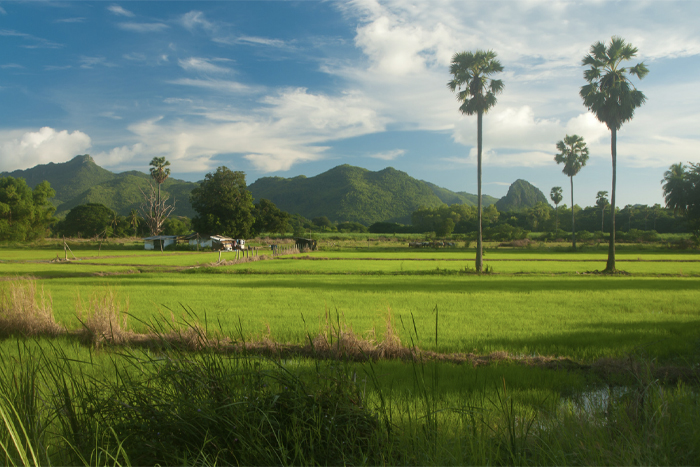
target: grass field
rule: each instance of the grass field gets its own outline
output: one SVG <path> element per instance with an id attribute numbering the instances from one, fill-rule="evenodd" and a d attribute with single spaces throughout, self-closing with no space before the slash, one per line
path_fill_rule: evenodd
<path id="1" fill-rule="evenodd" d="M 65 439 L 59 442 L 43 431 L 35 436 L 44 444 L 68 442 L 81 453 L 116 453 L 113 440 L 158 438 L 156 432 L 120 429 L 114 414 L 98 421 L 91 397 L 134 389 L 132 404 L 155 397 L 138 391 L 163 389 L 180 410 L 213 410 L 212 415 L 197 422 L 196 413 L 172 430 L 191 431 L 193 451 L 188 454 L 163 444 L 157 462 L 212 464 L 217 455 L 233 463 L 319 463 L 486 464 L 560 464 L 697 463 L 700 456 L 687 446 L 700 443 L 697 395 L 700 340 L 700 255 L 696 252 L 621 246 L 617 264 L 627 275 L 609 276 L 593 273 L 605 267 L 606 251 L 592 247 L 573 252 L 561 247 L 486 249 L 485 263 L 493 273 L 478 275 L 473 272 L 474 249 L 410 249 L 395 242 L 364 242 L 358 237 L 346 241 L 324 240 L 321 251 L 273 258 L 266 249 L 264 260 L 233 262 L 231 252 L 221 255 L 229 263 L 216 264 L 218 253 L 180 251 L 163 253 L 124 248 L 76 248 L 74 261 L 50 261 L 64 254 L 59 248 L 0 248 L 0 290 L 18 284 L 16 277 L 34 277 L 39 291 L 49 298 L 56 321 L 74 333 L 83 328 L 75 310 L 95 297 L 113 296 L 129 314 L 127 328 L 144 334 L 152 323 L 192 322 L 192 312 L 212 336 L 303 346 L 316 336 L 351 329 L 357 339 L 375 343 L 384 340 L 388 319 L 402 346 L 436 354 L 427 363 L 390 360 L 365 363 L 325 363 L 287 356 L 269 359 L 230 357 L 202 350 L 194 355 L 168 349 L 96 351 L 68 337 L 44 338 L 34 341 L 6 337 L 0 344 L 3 361 L 16 361 L 0 377 L 0 408 L 7 426 L 19 401 L 36 397 L 17 393 L 22 378 L 49 378 L 38 386 L 61 392 L 55 374 L 68 374 L 73 399 L 85 397 L 84 424 L 108 423 L 116 432 L 89 435 L 101 438 L 89 448 L 70 435 L 70 424 L 55 428 Z M 266 445 L 279 456 L 296 448 L 299 457 L 245 457 L 231 444 L 225 451 L 210 449 L 205 433 L 216 433 L 215 412 L 225 413 L 238 403 L 215 402 L 219 396 L 173 392 L 180 382 L 162 379 L 165 375 L 190 374 L 192 388 L 212 377 L 227 388 L 229 371 L 246 384 L 229 387 L 232 395 L 268 401 L 288 400 L 305 407 L 286 430 L 305 430 L 307 420 L 322 423 L 324 411 L 308 415 L 306 403 L 289 392 L 291 387 L 312 388 L 319 405 L 348 417 L 365 417 L 364 408 L 372 410 L 370 417 L 352 421 L 376 434 L 356 439 L 347 432 L 336 442 L 357 442 L 357 452 L 340 447 L 332 454 L 351 457 L 321 457 L 320 451 L 306 452 L 301 445 Z M 117 456 L 120 464 L 152 462 L 136 445 L 128 441 L 129 459 Z M 274 404 L 251 409 L 284 424 Z M 479 365 L 455 364 L 456 355 L 473 355 Z M 614 446 L 623 438 L 635 453 L 617 452 Z M 78 463 L 114 465 L 109 456 Z M 44 422 L 51 425 L 68 413 L 65 407 Z M 165 426 L 176 421 L 156 411 Z M 312 429 L 297 436 L 322 436 Z M 71 455 L 56 453 L 54 459 L 74 459 Z M 37 358 L 47 361 L 31 371 Z M 263 446 L 248 445 L 251 454 Z M 263 425 L 250 425 L 253 434 Z M 652 433 L 658 443 L 647 443 Z M 0 436 L 6 447 L 11 439 Z"/>

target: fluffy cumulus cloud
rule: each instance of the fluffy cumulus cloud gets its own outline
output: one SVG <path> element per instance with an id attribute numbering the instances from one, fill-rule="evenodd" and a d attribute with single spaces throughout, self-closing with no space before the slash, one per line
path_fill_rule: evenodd
<path id="1" fill-rule="evenodd" d="M 193 105 L 189 121 L 159 117 L 130 125 L 129 130 L 140 143 L 115 149 L 95 155 L 95 159 L 107 166 L 135 166 L 155 156 L 164 156 L 178 165 L 183 172 L 201 172 L 210 170 L 220 163 L 220 157 L 238 157 L 261 172 L 288 170 L 293 164 L 321 159 L 328 148 L 324 143 L 336 139 L 342 139 L 384 130 L 384 122 L 371 109 L 371 105 L 361 93 L 348 93 L 335 97 L 311 93 L 305 88 L 291 88 L 278 91 L 260 99 L 260 108 L 253 113 L 240 113 L 227 108 L 204 109 Z M 181 109 L 190 103 L 178 100 Z"/>
<path id="2" fill-rule="evenodd" d="M 700 6 L 687 2 L 673 2 L 659 9 L 659 4 L 643 2 L 634 5 L 604 2 L 581 4 L 565 1 L 543 2 L 539 0 L 474 2 L 467 7 L 460 0 L 439 0 L 428 2 L 406 2 L 402 0 L 356 0 L 341 7 L 347 16 L 358 21 L 355 44 L 366 60 L 363 65 L 327 62 L 323 70 L 341 76 L 377 102 L 375 109 L 395 127 L 406 129 L 443 130 L 452 128 L 454 140 L 467 146 L 476 145 L 476 118 L 459 115 L 457 102 L 446 88 L 452 54 L 462 50 L 490 49 L 496 51 L 505 71 L 499 76 L 507 85 L 497 105 L 484 119 L 484 140 L 492 163 L 511 166 L 538 166 L 550 161 L 555 143 L 567 134 L 582 134 L 597 155 L 609 157 L 609 131 L 582 106 L 578 91 L 583 82 L 580 61 L 594 42 L 608 40 L 613 33 L 620 35 L 639 48 L 638 61 L 645 60 L 654 73 L 655 60 L 697 56 L 700 52 L 700 34 L 691 17 L 700 12 Z M 676 152 L 683 158 L 698 141 L 682 122 L 697 121 L 697 111 L 688 116 L 667 115 L 667 120 L 659 117 L 665 113 L 661 108 L 650 109 L 652 100 L 670 105 L 669 87 L 644 89 L 644 81 L 640 85 L 650 101 L 638 111 L 637 123 L 630 133 L 637 137 L 634 143 L 619 151 L 621 163 L 642 166 L 667 164 L 669 157 L 660 152 Z M 690 102 L 678 103 L 678 108 L 698 108 L 696 82 L 687 84 L 687 93 L 672 91 Z M 653 112 L 654 118 L 639 118 L 646 112 Z"/>
<path id="3" fill-rule="evenodd" d="M 58 131 L 49 127 L 44 127 L 36 131 L 24 130 L 0 131 L 0 170 L 6 171 L 29 168 L 39 164 L 55 163 L 68 161 L 76 155 L 86 153 L 91 146 L 91 140 L 88 135 L 77 130 L 70 133 L 66 130 Z"/>

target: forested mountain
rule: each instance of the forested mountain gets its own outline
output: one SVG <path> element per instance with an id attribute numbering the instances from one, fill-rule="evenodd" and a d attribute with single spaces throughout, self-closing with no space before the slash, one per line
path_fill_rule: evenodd
<path id="1" fill-rule="evenodd" d="M 391 167 L 375 172 L 345 164 L 334 168 L 326 172 L 313 177 L 298 176 L 293 178 L 271 177 L 262 177 L 248 187 L 256 200 L 269 199 L 282 210 L 309 218 L 326 216 L 333 221 L 358 222 L 367 225 L 380 221 L 410 223 L 411 213 L 421 207 L 435 207 L 444 204 L 465 203 L 473 205 L 477 196 L 464 193 L 455 193 L 437 186 L 414 178 Z M 485 204 L 492 204 L 497 199 L 486 196 Z"/>
<path id="2" fill-rule="evenodd" d="M 15 178 L 24 178 L 29 186 L 33 188 L 45 179 L 57 193 L 51 201 L 57 208 L 57 215 L 62 216 L 75 206 L 88 203 L 101 203 L 122 215 L 126 215 L 133 209 L 138 209 L 144 201 L 140 190 L 147 190 L 150 178 L 149 174 L 137 171 L 132 171 L 115 174 L 98 166 L 90 155 L 80 155 L 65 163 L 52 163 L 41 165 L 25 170 L 19 170 L 8 173 L 3 172 L 2 176 L 11 176 Z M 161 185 L 162 193 L 168 194 L 175 203 L 176 208 L 173 215 L 191 217 L 195 214 L 189 202 L 189 193 L 197 184 L 170 178 Z"/>
<path id="3" fill-rule="evenodd" d="M 535 186 L 524 180 L 518 179 L 510 186 L 507 195 L 502 198 L 495 203 L 499 212 L 512 211 L 519 211 L 533 207 L 539 202 L 548 203 L 547 199 L 543 193 Z"/>
<path id="4" fill-rule="evenodd" d="M 476 204 L 476 195 L 448 190 L 431 183 L 415 179 L 407 174 L 390 167 L 376 172 L 348 165 L 341 165 L 321 174 L 311 177 L 300 176 L 292 178 L 262 177 L 248 187 L 256 201 L 263 199 L 271 200 L 282 210 L 309 218 L 325 216 L 334 221 L 358 222 L 369 225 L 377 221 L 410 223 L 410 215 L 420 207 L 436 207 L 445 204 L 466 204 L 472 206 Z M 120 173 L 113 173 L 98 166 L 89 155 L 80 155 L 65 163 L 53 163 L 2 174 L 25 179 L 31 188 L 46 180 L 57 193 L 52 202 L 57 208 L 57 216 L 63 216 L 75 206 L 88 203 L 101 203 L 123 215 L 141 206 L 143 199 L 140 189 L 147 190 L 150 177 L 147 172 L 132 171 Z M 176 201 L 175 216 L 194 217 L 188 195 L 197 184 L 170 177 L 162 184 L 162 191 Z M 486 206 L 497 203 L 496 198 L 484 194 L 482 203 Z"/>

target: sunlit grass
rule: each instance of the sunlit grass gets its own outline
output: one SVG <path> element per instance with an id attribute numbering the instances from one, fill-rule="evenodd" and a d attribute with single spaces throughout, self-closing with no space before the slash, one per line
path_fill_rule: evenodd
<path id="1" fill-rule="evenodd" d="M 517 354 L 558 355 L 587 360 L 608 356 L 620 356 L 642 347 L 660 358 L 690 355 L 697 344 L 697 327 L 700 323 L 700 288 L 695 278 L 677 278 L 573 276 L 410 276 L 143 274 L 101 278 L 70 278 L 45 281 L 44 288 L 53 298 L 56 319 L 70 328 L 76 328 L 75 301 L 77 295 L 87 296 L 98 286 L 109 286 L 122 297 L 128 297 L 132 316 L 147 321 L 172 310 L 178 315 L 183 304 L 230 332 L 240 324 L 251 336 L 266 333 L 268 325 L 274 339 L 283 342 L 304 342 L 308 331 L 316 331 L 327 310 L 338 311 L 358 334 L 381 329 L 389 309 L 399 324 L 403 320 L 405 329 L 398 329 L 404 339 L 412 316 L 421 335 L 433 334 L 436 305 L 439 311 L 440 351 L 486 353 L 503 350 Z M 140 325 L 132 319 L 130 324 L 138 330 Z M 433 344 L 425 342 L 426 348 L 434 348 Z"/>

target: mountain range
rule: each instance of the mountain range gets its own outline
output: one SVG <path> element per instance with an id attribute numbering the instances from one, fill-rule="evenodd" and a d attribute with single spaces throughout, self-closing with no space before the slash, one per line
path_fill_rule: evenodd
<path id="1" fill-rule="evenodd" d="M 421 207 L 436 207 L 444 204 L 459 204 L 476 205 L 477 196 L 464 192 L 454 192 L 431 183 L 419 180 L 391 167 L 375 172 L 345 164 L 313 177 L 299 176 L 291 178 L 275 177 L 263 177 L 248 186 L 255 200 L 269 199 L 282 210 L 309 218 L 325 216 L 334 221 L 358 222 L 367 225 L 380 221 L 410 223 L 411 213 Z M 147 191 L 151 175 L 137 171 L 114 173 L 99 167 L 90 155 L 80 155 L 65 163 L 51 163 L 13 172 L 3 172 L 2 176 L 22 177 L 32 187 L 47 179 L 57 194 L 52 201 L 57 208 L 57 215 L 62 216 L 76 206 L 90 202 L 104 204 L 123 216 L 144 204 L 141 190 Z M 483 206 L 495 204 L 500 211 L 524 209 L 546 199 L 540 190 L 523 180 L 517 180 L 510 188 L 508 194 L 500 200 L 487 194 L 483 196 Z M 189 193 L 198 184 L 170 177 L 161 186 L 162 193 L 175 201 L 176 208 L 173 215 L 192 217 L 196 214 L 189 203 Z"/>

